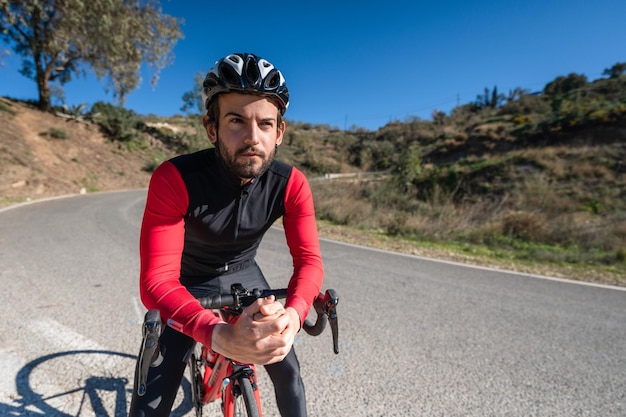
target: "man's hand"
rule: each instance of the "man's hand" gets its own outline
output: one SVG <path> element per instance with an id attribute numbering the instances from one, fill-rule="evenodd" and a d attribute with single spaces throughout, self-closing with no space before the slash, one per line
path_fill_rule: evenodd
<path id="1" fill-rule="evenodd" d="M 231 324 L 217 324 L 213 332 L 212 341 L 212 349 L 231 359 L 244 363 L 253 363 L 263 365 L 282 361 L 289 352 L 293 343 L 295 336 L 299 329 L 300 321 L 298 314 L 292 307 L 286 309 L 271 296 L 266 298 L 257 300 L 243 311 L 235 323 Z"/>

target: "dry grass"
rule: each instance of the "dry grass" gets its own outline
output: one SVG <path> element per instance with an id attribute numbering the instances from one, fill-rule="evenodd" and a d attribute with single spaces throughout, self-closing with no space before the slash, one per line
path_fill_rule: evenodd
<path id="1" fill-rule="evenodd" d="M 599 216 L 589 211 L 573 210 L 574 201 L 557 197 L 547 181 L 538 176 L 530 177 L 519 192 L 512 192 L 497 200 L 487 199 L 472 202 L 458 203 L 447 193 L 434 193 L 428 201 L 417 202 L 410 198 L 414 204 L 411 210 L 396 209 L 403 197 L 389 193 L 390 185 L 384 183 L 366 184 L 351 182 L 313 183 L 313 188 L 317 211 L 325 222 L 320 230 L 323 235 L 355 243 L 387 249 L 526 272 L 626 286 L 626 275 L 622 272 L 626 266 L 626 216 Z"/>

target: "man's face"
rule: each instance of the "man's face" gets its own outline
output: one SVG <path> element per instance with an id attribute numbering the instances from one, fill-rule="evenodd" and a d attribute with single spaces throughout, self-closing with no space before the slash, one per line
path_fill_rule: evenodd
<path id="1" fill-rule="evenodd" d="M 218 96 L 219 111 L 218 132 L 215 123 L 205 125 L 209 139 L 217 147 L 222 158 L 232 173 L 241 179 L 245 184 L 265 171 L 274 158 L 276 145 L 281 145 L 285 128 L 285 122 L 278 123 L 278 107 L 265 97 L 249 94 L 229 93 Z"/>

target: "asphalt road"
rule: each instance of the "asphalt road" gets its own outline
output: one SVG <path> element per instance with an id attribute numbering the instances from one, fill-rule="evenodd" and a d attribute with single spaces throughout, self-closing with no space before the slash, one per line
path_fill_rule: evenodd
<path id="1" fill-rule="evenodd" d="M 329 331 L 316 338 L 299 334 L 295 345 L 302 365 L 311 416 L 626 416 L 626 290 L 579 284 L 405 256 L 328 241 L 321 242 L 327 275 L 325 285 L 339 292 L 340 355 L 333 355 Z M 0 211 L 0 273 L 3 290 L 0 294 L 0 416 L 125 416 L 132 385 L 133 367 L 140 340 L 140 326 L 144 311 L 137 297 L 138 232 L 146 191 L 128 191 L 43 201 Z M 285 286 L 291 263 L 280 229 L 271 229 L 257 257 L 271 284 Z M 276 415 L 271 386 L 262 372 L 261 388 L 267 416 Z M 188 384 L 184 381 L 174 415 L 190 415 Z"/>

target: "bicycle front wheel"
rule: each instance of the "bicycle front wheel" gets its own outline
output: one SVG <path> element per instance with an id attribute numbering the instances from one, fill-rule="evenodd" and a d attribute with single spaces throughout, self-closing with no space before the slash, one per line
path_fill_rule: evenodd
<path id="1" fill-rule="evenodd" d="M 254 392 L 250 379 L 246 376 L 240 376 L 237 383 L 241 391 L 235 395 L 234 404 L 234 417 L 261 417 L 259 411 Z"/>
<path id="2" fill-rule="evenodd" d="M 188 367 L 190 374 L 192 401 L 196 417 L 202 417 L 203 413 L 203 405 L 202 398 L 204 394 L 203 384 L 204 370 L 204 364 L 202 360 L 202 346 L 197 342 L 194 350 L 189 360 Z"/>

